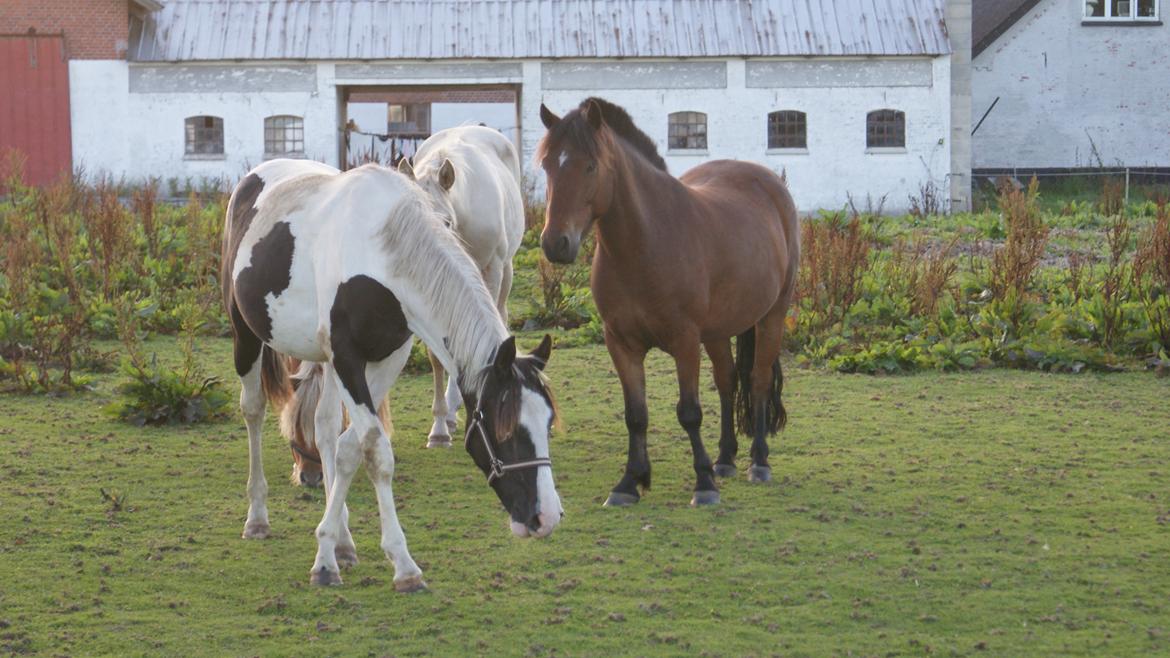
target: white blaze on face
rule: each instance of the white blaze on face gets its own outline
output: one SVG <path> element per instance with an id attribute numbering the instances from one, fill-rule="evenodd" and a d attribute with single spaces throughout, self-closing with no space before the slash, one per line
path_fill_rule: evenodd
<path id="1" fill-rule="evenodd" d="M 558 160 L 558 164 L 559 168 L 564 168 L 565 165 L 569 157 L 567 151 L 562 151 L 559 156 Z"/>
<path id="2" fill-rule="evenodd" d="M 542 466 L 537 468 L 537 511 L 540 525 L 538 530 L 532 533 L 521 523 L 511 522 L 512 533 L 519 537 L 533 536 L 540 537 L 548 536 L 559 523 L 564 512 L 555 486 L 551 467 Z M 527 389 L 522 389 L 520 423 L 528 433 L 532 440 L 537 458 L 550 458 L 549 445 L 549 428 L 552 418 L 552 409 L 548 402 L 539 394 Z"/>

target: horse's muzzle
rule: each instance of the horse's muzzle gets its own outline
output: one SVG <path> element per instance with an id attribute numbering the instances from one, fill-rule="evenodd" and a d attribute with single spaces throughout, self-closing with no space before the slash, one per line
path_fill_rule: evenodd
<path id="1" fill-rule="evenodd" d="M 562 264 L 571 264 L 576 258 L 579 247 L 579 241 L 571 238 L 567 235 L 563 234 L 558 237 L 551 236 L 546 233 L 542 238 L 541 243 L 542 249 L 546 258 L 553 263 Z"/>

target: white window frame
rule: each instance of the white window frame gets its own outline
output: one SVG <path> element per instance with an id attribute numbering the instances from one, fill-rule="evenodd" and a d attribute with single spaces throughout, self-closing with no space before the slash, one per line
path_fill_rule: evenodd
<path id="1" fill-rule="evenodd" d="M 1121 22 L 1128 23 L 1132 22 L 1137 23 L 1147 22 L 1152 23 L 1160 23 L 1161 0 L 1154 0 L 1154 16 L 1137 16 L 1139 0 L 1129 0 L 1129 12 L 1124 15 L 1112 16 L 1113 6 L 1113 0 L 1095 0 L 1104 4 L 1104 16 L 1088 16 L 1088 0 L 1082 0 L 1083 22 L 1088 23 L 1116 23 Z"/>
<path id="2" fill-rule="evenodd" d="M 264 136 L 264 159 L 285 158 L 305 158 L 304 120 L 302 116 L 287 114 L 279 114 L 265 117 L 263 122 Z M 281 150 L 274 150 L 269 147 L 275 144 L 285 145 L 290 143 L 295 147 L 299 143 L 301 149 Z M 282 123 L 289 120 L 293 120 L 292 124 Z M 299 132 L 299 140 L 296 138 Z"/>

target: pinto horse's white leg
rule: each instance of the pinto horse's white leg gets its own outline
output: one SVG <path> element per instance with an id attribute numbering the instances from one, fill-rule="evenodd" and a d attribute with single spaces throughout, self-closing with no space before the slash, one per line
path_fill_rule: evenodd
<path id="1" fill-rule="evenodd" d="M 428 350 L 429 357 L 433 375 L 434 391 L 432 410 L 434 422 L 428 436 L 426 448 L 447 448 L 451 446 L 451 434 L 455 429 L 450 419 L 454 419 L 454 411 L 449 411 L 448 399 L 444 396 L 444 379 L 445 371 L 439 360 Z"/>
<path id="2" fill-rule="evenodd" d="M 314 425 L 316 444 L 321 459 L 324 478 L 324 489 L 327 502 L 331 493 L 336 471 L 336 459 L 338 440 L 342 427 L 342 403 L 330 366 L 325 363 L 322 374 L 321 396 L 315 412 Z M 347 568 L 357 564 L 358 559 L 355 545 L 348 526 L 348 510 L 343 500 L 341 528 L 335 551 L 335 556 L 340 567 Z"/>
<path id="3" fill-rule="evenodd" d="M 326 500 L 326 509 L 322 520 L 316 530 L 318 549 L 311 573 L 311 583 L 317 585 L 334 585 L 341 584 L 340 570 L 336 554 L 342 534 L 341 527 L 344 515 L 345 499 L 354 474 L 361 461 L 361 451 L 356 430 L 352 423 L 337 439 L 337 448 L 334 456 L 335 470 Z"/>
<path id="4" fill-rule="evenodd" d="M 241 387 L 240 406 L 245 418 L 249 443 L 249 473 L 247 485 L 249 508 L 243 535 L 244 539 L 262 539 L 269 535 L 270 529 L 266 505 L 266 500 L 268 488 L 263 469 L 261 436 L 267 401 L 261 385 L 261 358 L 257 358 L 251 369 L 241 377 Z"/>
<path id="5" fill-rule="evenodd" d="M 340 535 L 341 510 L 354 473 L 363 455 L 378 499 L 382 529 L 381 547 L 395 567 L 395 589 L 406 592 L 424 588 L 421 571 L 409 553 L 404 534 L 397 518 L 392 489 L 394 462 L 388 436 L 377 414 L 364 404 L 357 403 L 348 391 L 334 378 L 350 415 L 351 425 L 339 440 L 336 479 L 327 503 L 325 515 L 317 530 L 319 546 L 311 577 L 313 584 L 339 584 L 341 579 L 334 552 Z M 410 355 L 410 342 L 379 363 L 368 364 L 365 369 L 369 396 L 375 400 L 383 399 Z"/>

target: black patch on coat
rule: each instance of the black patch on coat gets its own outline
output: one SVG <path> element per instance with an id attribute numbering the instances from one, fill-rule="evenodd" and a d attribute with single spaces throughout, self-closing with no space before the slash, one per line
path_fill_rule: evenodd
<path id="1" fill-rule="evenodd" d="M 236 302 L 249 327 L 266 343 L 272 340 L 272 322 L 267 307 L 266 297 L 270 293 L 277 297 L 290 285 L 292 260 L 295 247 L 295 242 L 288 222 L 279 222 L 253 246 L 249 265 L 241 271 L 236 279 L 234 293 Z"/>
<path id="2" fill-rule="evenodd" d="M 255 204 L 265 185 L 264 181 L 253 172 L 243 179 L 236 187 L 233 194 L 228 221 L 224 236 L 222 259 L 221 282 L 225 290 L 225 302 L 231 285 L 231 277 L 240 244 L 257 212 Z"/>
<path id="3" fill-rule="evenodd" d="M 260 356 L 263 344 L 253 331 L 249 328 L 240 312 L 238 305 L 232 302 L 228 308 L 233 338 L 233 347 L 234 363 L 237 375 L 243 377 L 250 371 Z"/>
<path id="4" fill-rule="evenodd" d="M 390 290 L 372 278 L 364 275 L 358 275 L 342 283 L 339 287 L 330 311 L 332 362 L 340 380 L 355 402 L 366 405 L 371 412 L 376 414 L 376 408 L 368 388 L 365 373 L 365 364 L 381 361 L 400 348 L 412 338 L 398 299 Z"/>
<path id="5" fill-rule="evenodd" d="M 237 185 L 233 195 L 225 230 L 221 260 L 221 284 L 226 311 L 230 321 L 234 344 L 234 364 L 238 375 L 242 377 L 247 374 L 260 356 L 262 345 L 261 341 L 247 325 L 237 302 L 231 277 L 239 246 L 257 211 L 255 203 L 264 187 L 264 181 L 255 174 L 250 174 Z"/>

